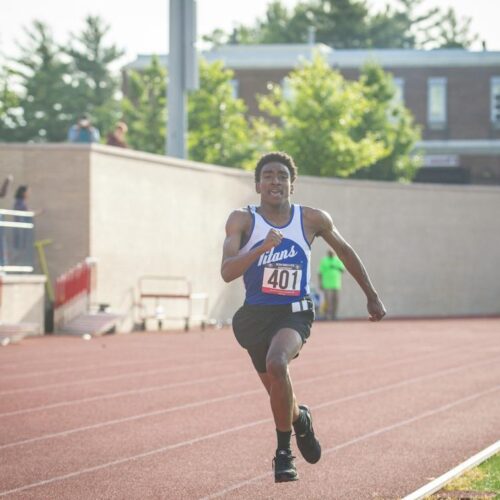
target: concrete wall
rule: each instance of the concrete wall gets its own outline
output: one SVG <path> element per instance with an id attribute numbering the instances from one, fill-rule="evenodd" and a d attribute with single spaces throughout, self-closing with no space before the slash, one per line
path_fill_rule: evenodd
<path id="1" fill-rule="evenodd" d="M 324 181 L 317 179 L 307 179 L 303 199 L 304 203 L 319 205 L 331 213 L 338 228 L 362 258 L 391 315 L 402 316 L 496 314 L 500 312 L 500 272 L 495 264 L 500 256 L 500 188 L 458 187 L 424 184 L 407 186 L 390 183 Z M 342 312 L 347 315 L 364 315 L 363 300 L 352 279 L 347 279 L 342 299 Z M 314 254 L 316 263 L 320 252 Z"/>
<path id="2" fill-rule="evenodd" d="M 14 183 L 6 197 L 0 200 L 0 207 L 12 209 L 15 190 L 20 184 L 27 184 L 29 189 L 28 207 L 40 213 L 35 217 L 35 240 L 49 239 L 53 242 L 46 247 L 46 255 L 52 280 L 89 255 L 89 199 L 90 151 L 89 146 L 82 146 L 62 144 L 38 145 L 10 144 L 0 144 L 0 183 L 8 173 L 14 175 Z M 37 261 L 35 270 L 40 271 Z"/>
<path id="3" fill-rule="evenodd" d="M 219 274 L 225 220 L 232 209 L 258 202 L 251 173 L 103 146 L 52 145 L 48 146 L 0 146 L 0 174 L 22 172 L 24 181 L 35 188 L 30 206 L 46 208 L 39 217 L 37 232 L 39 238 L 52 237 L 55 243 L 47 251 L 53 277 L 88 255 L 98 259 L 97 293 L 93 300 L 109 303 L 117 310 L 130 315 L 123 328 L 130 327 L 137 279 L 144 274 L 189 276 L 196 290 L 209 292 L 211 317 L 228 318 L 241 302 L 243 295 L 241 283 L 224 284 Z M 420 185 L 298 177 L 294 201 L 328 210 L 342 233 L 362 257 L 392 316 L 500 314 L 500 217 L 500 189 L 495 187 Z M 365 316 L 364 297 L 352 278 L 346 277 L 340 307 L 341 317 Z M 326 248 L 321 240 L 313 245 L 313 282 L 318 263 Z M 6 152 L 10 162 L 4 161 Z"/>
<path id="4" fill-rule="evenodd" d="M 42 334 L 44 330 L 45 301 L 44 297 L 46 280 L 44 276 L 34 275 L 2 275 L 0 281 L 0 325 L 5 324 L 16 324 L 20 323 L 34 325 L 28 330 L 33 334 Z"/>
<path id="5" fill-rule="evenodd" d="M 98 259 L 98 291 L 95 301 L 110 301 L 123 311 L 131 312 L 135 287 L 140 276 L 149 275 L 188 276 L 195 292 L 209 292 L 211 317 L 228 318 L 244 296 L 239 284 L 225 285 L 219 274 L 225 221 L 232 209 L 249 203 L 253 198 L 250 174 L 237 170 L 178 161 L 174 159 L 133 152 L 123 152 L 103 147 L 91 157 L 91 254 Z M 125 279 L 129 284 L 125 287 L 121 286 Z"/>

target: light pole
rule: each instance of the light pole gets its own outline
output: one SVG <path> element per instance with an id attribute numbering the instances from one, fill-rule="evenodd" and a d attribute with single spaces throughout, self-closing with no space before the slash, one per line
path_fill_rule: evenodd
<path id="1" fill-rule="evenodd" d="M 185 159 L 187 155 L 186 146 L 188 125 L 187 110 L 187 91 L 198 89 L 199 85 L 198 66 L 196 46 L 197 31 L 196 12 L 196 0 L 170 0 L 169 35 L 168 78 L 167 98 L 168 102 L 167 135 L 167 142 L 165 150 L 167 155 Z"/>

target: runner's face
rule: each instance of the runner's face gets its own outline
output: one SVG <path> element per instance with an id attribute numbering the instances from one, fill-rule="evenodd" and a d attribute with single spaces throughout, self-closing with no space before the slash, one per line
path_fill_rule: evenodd
<path id="1" fill-rule="evenodd" d="M 262 201 L 272 204 L 279 204 L 289 200 L 292 189 L 289 170 L 284 164 L 272 162 L 265 165 L 260 172 L 260 180 L 256 186 L 257 191 L 261 196 Z"/>

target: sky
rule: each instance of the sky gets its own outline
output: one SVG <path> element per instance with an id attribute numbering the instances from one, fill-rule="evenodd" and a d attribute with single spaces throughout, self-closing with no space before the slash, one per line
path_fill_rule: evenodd
<path id="1" fill-rule="evenodd" d="M 0 18 L 0 57 L 15 57 L 18 53 L 16 43 L 24 40 L 23 27 L 29 26 L 34 19 L 45 21 L 52 29 L 57 42 L 64 43 L 67 39 L 69 34 L 79 32 L 83 27 L 85 18 L 88 14 L 101 16 L 111 27 L 107 40 L 108 45 L 114 43 L 125 50 L 124 63 L 132 61 L 139 54 L 166 53 L 168 49 L 168 0 L 144 0 L 140 2 L 121 0 L 86 0 L 82 2 L 70 2 L 66 0 L 0 0 L 3 9 Z M 238 24 L 249 24 L 265 13 L 268 0 L 197 0 L 198 10 L 198 38 L 220 27 L 226 31 Z M 500 50 L 500 0 L 424 0 L 423 7 L 430 8 L 437 5 L 444 10 L 449 6 L 454 8 L 459 18 L 466 16 L 472 18 L 472 31 L 479 34 L 481 40 L 485 40 L 489 50 Z M 368 4 L 375 10 L 381 10 L 387 3 L 395 4 L 397 0 L 368 0 Z M 289 8 L 296 4 L 298 0 L 282 0 Z M 478 42 L 476 49 L 481 49 Z"/>

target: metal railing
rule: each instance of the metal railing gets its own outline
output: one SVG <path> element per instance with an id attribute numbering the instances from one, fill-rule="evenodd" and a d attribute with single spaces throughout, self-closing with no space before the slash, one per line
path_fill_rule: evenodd
<path id="1" fill-rule="evenodd" d="M 0 209 L 0 272 L 15 273 L 32 273 L 34 269 L 34 212 L 28 211 L 21 211 Z"/>
<path id="2" fill-rule="evenodd" d="M 138 281 L 139 300 L 137 304 L 139 312 L 139 320 L 141 329 L 146 330 L 148 319 L 155 319 L 160 331 L 165 320 L 180 319 L 184 320 L 185 330 L 189 330 L 191 321 L 199 321 L 203 330 L 208 322 L 208 295 L 204 293 L 193 293 L 190 281 L 186 277 L 158 276 L 142 276 Z M 180 308 L 173 304 L 181 302 Z"/>

